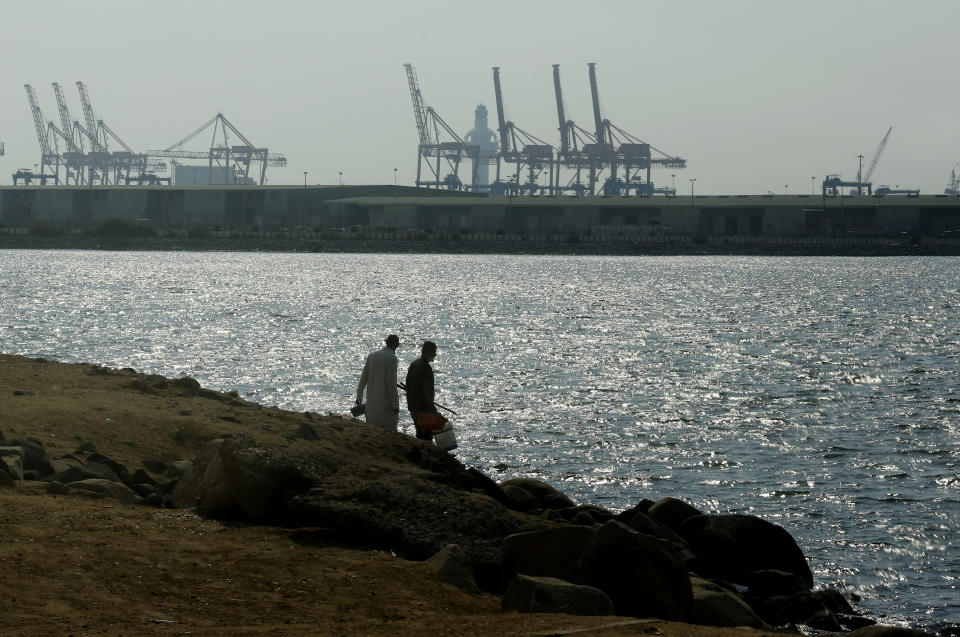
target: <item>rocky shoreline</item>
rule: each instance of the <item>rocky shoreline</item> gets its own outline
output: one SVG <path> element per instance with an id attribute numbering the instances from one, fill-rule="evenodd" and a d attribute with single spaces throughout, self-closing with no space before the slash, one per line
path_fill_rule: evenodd
<path id="1" fill-rule="evenodd" d="M 574 501 L 547 483 L 525 477 L 498 482 L 430 444 L 347 417 L 292 413 L 247 402 L 235 394 L 206 390 L 191 378 L 173 379 L 83 364 L 71 365 L 0 355 L 0 503 L 8 493 L 31 489 L 38 497 L 111 502 L 111 506 L 166 511 L 190 511 L 220 523 L 280 528 L 308 543 L 344 543 L 425 563 L 437 581 L 458 588 L 464 595 L 496 599 L 504 617 L 558 613 L 589 618 L 653 618 L 688 626 L 690 635 L 700 627 L 747 627 L 764 632 L 821 632 L 863 635 L 923 635 L 905 628 L 876 626 L 842 591 L 818 588 L 800 547 L 784 528 L 754 516 L 707 514 L 672 496 L 654 502 L 638 495 L 635 506 L 619 513 Z M 615 634 L 644 634 L 650 626 L 626 623 Z"/>

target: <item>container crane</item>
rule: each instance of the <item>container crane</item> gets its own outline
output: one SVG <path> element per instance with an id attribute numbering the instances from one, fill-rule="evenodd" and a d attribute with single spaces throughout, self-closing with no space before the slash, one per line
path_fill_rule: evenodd
<path id="1" fill-rule="evenodd" d="M 29 83 L 24 85 L 27 94 L 35 127 L 36 134 L 41 151 L 40 174 L 35 176 L 30 172 L 30 177 L 40 179 L 41 184 L 45 185 L 48 179 L 53 179 L 55 184 L 59 184 L 59 168 L 61 161 L 59 150 L 56 140 L 55 127 L 52 123 L 44 119 L 35 91 Z M 30 178 L 25 175 L 29 172 L 22 168 L 17 174 L 31 183 Z M 48 167 L 54 172 L 51 176 L 46 173 Z"/>
<path id="2" fill-rule="evenodd" d="M 244 180 L 249 179 L 251 164 L 259 164 L 259 184 L 264 185 L 266 178 L 266 167 L 271 166 L 286 166 L 287 160 L 283 154 L 269 153 L 267 148 L 258 148 L 221 113 L 218 113 L 199 128 L 174 144 L 162 150 L 147 150 L 145 156 L 150 157 L 177 159 L 204 159 L 208 161 L 209 177 L 212 181 L 215 166 L 220 170 L 226 179 L 231 180 L 241 176 Z M 184 145 L 212 126 L 213 128 L 213 142 L 208 151 L 193 151 L 183 150 Z M 230 133 L 239 138 L 244 145 L 232 145 L 228 142 Z"/>
<path id="3" fill-rule="evenodd" d="M 53 82 L 52 86 L 56 97 L 64 139 L 67 147 L 63 155 L 64 163 L 66 167 L 66 174 L 65 183 L 69 184 L 72 174 L 75 184 L 85 183 L 86 177 L 84 169 L 86 162 L 83 143 L 83 137 L 85 133 L 79 123 L 71 119 L 63 91 L 59 83 Z"/>
<path id="4" fill-rule="evenodd" d="M 553 74 L 559 126 L 561 137 L 561 147 L 558 153 L 557 162 L 558 166 L 556 184 L 556 192 L 560 193 L 572 191 L 578 196 L 584 195 L 590 188 L 582 182 L 582 171 L 590 166 L 590 161 L 583 149 L 596 144 L 596 139 L 593 134 L 577 125 L 573 120 L 567 119 L 563 100 L 559 69 L 559 65 L 553 64 Z M 564 166 L 575 170 L 574 177 L 564 186 L 560 186 L 559 166 Z"/>
<path id="5" fill-rule="evenodd" d="M 609 174 L 603 188 L 603 195 L 628 195 L 632 192 L 639 196 L 651 196 L 655 194 L 671 194 L 673 189 L 655 189 L 651 180 L 651 167 L 681 169 L 686 167 L 686 159 L 670 155 L 630 134 L 603 117 L 601 113 L 595 63 L 588 63 L 588 67 L 594 116 L 595 142 L 583 148 L 590 160 L 590 193 L 596 195 L 596 185 L 604 169 L 609 169 Z M 619 175 L 619 167 L 623 166 L 623 179 Z M 650 151 L 656 152 L 658 156 L 654 157 Z M 645 170 L 645 178 L 640 174 Z"/>
<path id="6" fill-rule="evenodd" d="M 493 75 L 501 149 L 497 159 L 496 181 L 491 191 L 495 194 L 511 193 L 522 194 L 526 192 L 533 195 L 552 190 L 554 178 L 554 148 L 549 144 L 518 127 L 511 121 L 506 121 L 499 72 L 501 67 L 493 67 Z M 522 185 L 508 181 L 506 185 L 500 179 L 500 161 L 516 164 L 515 178 L 519 181 L 520 173 L 527 172 L 527 182 Z M 544 169 L 548 170 L 549 186 L 545 187 L 538 184 L 538 179 Z"/>
<path id="7" fill-rule="evenodd" d="M 405 62 L 404 67 L 406 71 L 419 139 L 418 149 L 416 185 L 431 188 L 455 190 L 463 190 L 465 187 L 459 176 L 459 165 L 465 159 L 471 160 L 472 168 L 471 189 L 477 189 L 480 157 L 480 147 L 476 144 L 467 144 L 431 107 L 425 106 L 416 73 L 412 64 Z M 422 169 L 425 164 L 430 171 L 432 178 L 422 179 Z M 445 170 L 449 170 L 448 175 L 440 176 Z"/>

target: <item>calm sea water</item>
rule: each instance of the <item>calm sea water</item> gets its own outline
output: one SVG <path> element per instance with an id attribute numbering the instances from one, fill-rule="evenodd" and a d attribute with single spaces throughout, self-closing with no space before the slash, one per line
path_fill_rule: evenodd
<path id="1" fill-rule="evenodd" d="M 291 409 L 344 413 L 350 406 L 363 359 L 390 331 L 401 335 L 400 360 L 412 361 L 423 338 L 440 343 L 436 365 L 441 402 L 458 411 L 459 459 L 500 479 L 529 474 L 553 483 L 577 500 L 620 510 L 643 498 L 680 497 L 707 511 L 754 513 L 788 528 L 809 558 L 819 585 L 839 587 L 862 596 L 861 609 L 886 621 L 938 630 L 960 619 L 960 258 L 581 257 L 0 251 L 0 351 L 194 377 L 209 388 L 236 389 L 252 400 Z"/>

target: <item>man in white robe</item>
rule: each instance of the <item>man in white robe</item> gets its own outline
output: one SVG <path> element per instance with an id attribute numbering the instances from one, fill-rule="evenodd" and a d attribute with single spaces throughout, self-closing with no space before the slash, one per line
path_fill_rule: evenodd
<path id="1" fill-rule="evenodd" d="M 365 388 L 367 395 L 365 418 L 367 422 L 395 431 L 398 427 L 399 401 L 397 382 L 398 361 L 395 351 L 399 345 L 399 338 L 395 335 L 391 335 L 386 338 L 385 347 L 368 355 L 358 384 L 356 402 L 357 406 L 362 403 Z"/>

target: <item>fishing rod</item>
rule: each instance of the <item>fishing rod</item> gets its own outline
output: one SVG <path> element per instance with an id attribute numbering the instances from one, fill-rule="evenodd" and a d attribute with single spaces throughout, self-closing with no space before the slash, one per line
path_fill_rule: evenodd
<path id="1" fill-rule="evenodd" d="M 432 404 L 453 414 L 458 415 L 455 411 L 443 405 L 436 402 L 432 402 Z M 407 392 L 407 387 L 402 383 L 397 383 L 397 387 Z"/>

